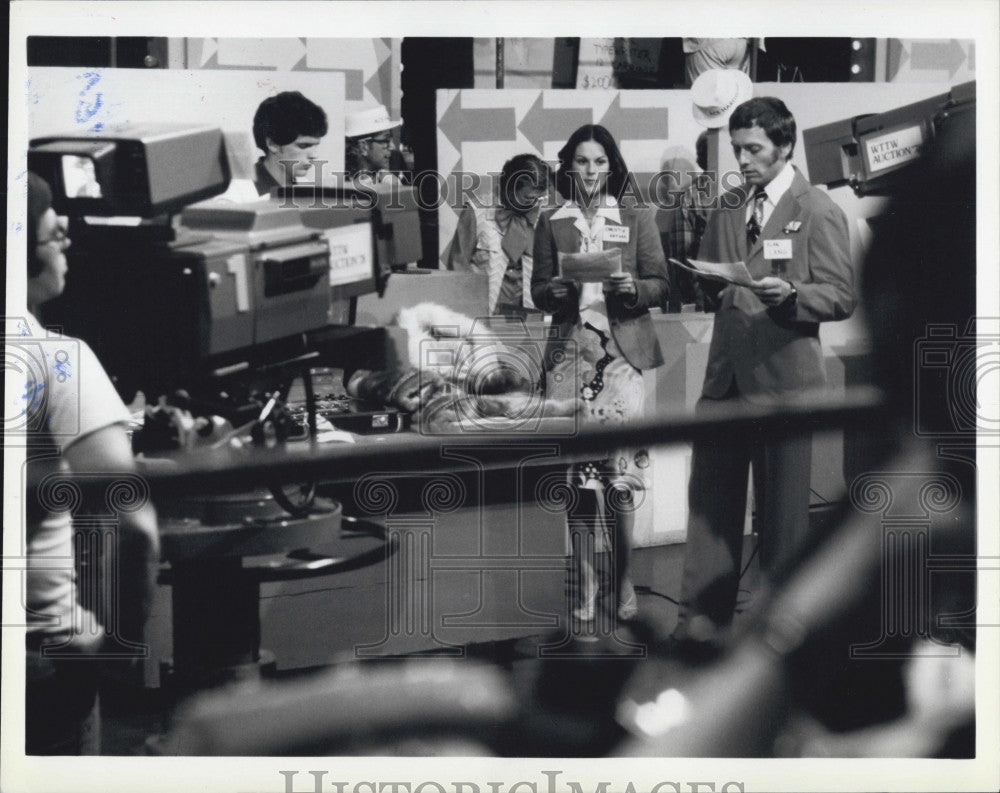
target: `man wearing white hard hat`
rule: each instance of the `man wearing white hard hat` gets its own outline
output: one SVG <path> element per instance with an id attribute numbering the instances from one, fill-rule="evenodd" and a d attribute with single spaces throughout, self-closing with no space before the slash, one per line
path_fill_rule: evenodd
<path id="1" fill-rule="evenodd" d="M 401 126 L 401 121 L 392 120 L 385 106 L 379 105 L 375 107 L 348 114 L 345 120 L 345 161 L 347 176 L 354 181 L 362 180 L 377 183 L 399 179 L 390 168 L 391 155 L 397 146 L 392 132 Z"/>
<path id="2" fill-rule="evenodd" d="M 744 262 L 753 283 L 744 286 L 703 280 L 703 287 L 719 295 L 699 409 L 712 410 L 728 404 L 773 405 L 799 401 L 825 386 L 825 370 L 819 335 L 819 323 L 849 318 L 856 304 L 847 217 L 825 192 L 811 185 L 790 162 L 796 140 L 796 122 L 780 98 L 760 97 L 739 101 L 749 82 L 741 72 L 726 70 L 712 77 L 701 75 L 692 90 L 695 117 L 706 127 L 728 124 L 731 144 L 744 184 L 721 195 L 716 209 L 710 213 L 697 258 L 711 262 Z M 759 431 L 694 442 L 689 492 L 689 517 L 679 619 L 675 637 L 684 646 L 702 649 L 719 638 L 733 617 L 739 586 L 748 477 L 752 465 L 761 570 L 765 576 L 785 563 L 808 530 L 812 438 L 808 433 L 784 438 L 773 438 Z"/>

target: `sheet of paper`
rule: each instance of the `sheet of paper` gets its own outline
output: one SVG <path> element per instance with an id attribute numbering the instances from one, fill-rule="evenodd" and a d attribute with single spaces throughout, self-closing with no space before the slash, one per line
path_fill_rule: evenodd
<path id="1" fill-rule="evenodd" d="M 617 248 L 589 253 L 558 253 L 560 277 L 565 279 L 586 282 L 601 282 L 612 274 L 621 272 L 621 250 Z"/>
<path id="2" fill-rule="evenodd" d="M 706 262 L 692 259 L 685 263 L 671 257 L 670 262 L 700 276 L 744 286 L 749 286 L 753 285 L 753 280 L 743 261 L 723 263 Z"/>

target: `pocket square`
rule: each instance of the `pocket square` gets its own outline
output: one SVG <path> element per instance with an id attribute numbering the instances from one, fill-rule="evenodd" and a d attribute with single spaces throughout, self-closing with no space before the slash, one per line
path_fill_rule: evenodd
<path id="1" fill-rule="evenodd" d="M 784 226 L 783 233 L 788 234 L 798 232 L 802 225 L 801 221 L 791 221 Z"/>

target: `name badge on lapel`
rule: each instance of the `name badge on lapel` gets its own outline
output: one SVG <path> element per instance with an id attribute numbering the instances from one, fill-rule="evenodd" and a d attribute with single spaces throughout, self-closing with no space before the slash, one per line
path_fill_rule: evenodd
<path id="1" fill-rule="evenodd" d="M 610 243 L 628 243 L 630 238 L 629 234 L 630 228 L 624 225 L 605 225 L 603 232 L 603 241 Z"/>
<path id="2" fill-rule="evenodd" d="M 763 245 L 763 255 L 766 260 L 772 260 L 777 259 L 786 260 L 792 258 L 792 239 L 777 239 L 775 240 L 764 240 Z"/>

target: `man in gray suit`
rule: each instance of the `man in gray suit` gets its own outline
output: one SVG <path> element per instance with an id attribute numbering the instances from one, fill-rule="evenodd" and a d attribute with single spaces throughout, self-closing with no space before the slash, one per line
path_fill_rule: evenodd
<path id="1" fill-rule="evenodd" d="M 826 382 L 818 323 L 849 318 L 856 304 L 847 220 L 842 210 L 822 191 L 814 187 L 789 163 L 796 139 L 795 119 L 781 100 L 763 96 L 738 105 L 729 121 L 730 137 L 745 185 L 722 195 L 717 209 L 711 213 L 698 257 L 713 262 L 744 261 L 755 283 L 752 287 L 728 285 L 720 294 L 699 410 L 741 401 L 757 404 L 778 403 L 801 399 Z M 749 464 L 752 460 L 761 568 L 766 571 L 781 563 L 808 528 L 811 440 L 808 435 L 775 440 L 753 433 L 730 438 L 695 442 L 689 490 L 689 518 L 679 621 L 676 640 L 711 641 L 731 621 L 738 591 Z"/>

